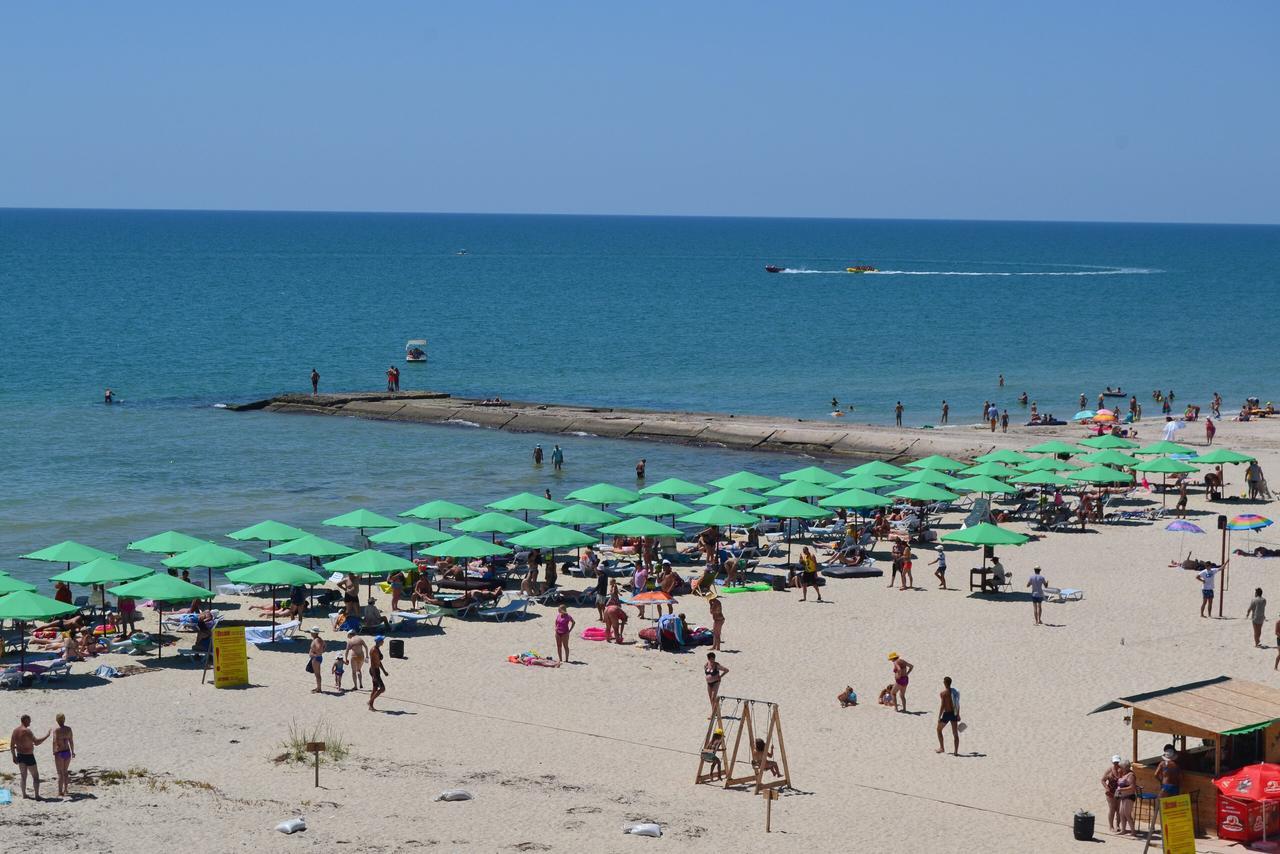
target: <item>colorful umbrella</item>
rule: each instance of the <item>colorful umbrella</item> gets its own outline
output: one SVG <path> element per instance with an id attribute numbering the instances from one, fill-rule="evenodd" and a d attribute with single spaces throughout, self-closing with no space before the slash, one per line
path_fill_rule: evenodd
<path id="1" fill-rule="evenodd" d="M 1071 420 L 1076 421 L 1080 421 L 1092 419 L 1097 413 L 1093 410 L 1086 410 L 1079 410 L 1075 415 L 1072 416 Z"/>
<path id="2" fill-rule="evenodd" d="M 1243 514 L 1232 517 L 1227 524 L 1227 529 L 1232 531 L 1241 530 L 1258 530 L 1270 526 L 1274 522 L 1266 517 L 1255 514 Z"/>
<path id="3" fill-rule="evenodd" d="M 1175 520 L 1166 526 L 1165 530 L 1173 532 L 1200 534 L 1206 533 L 1203 529 L 1191 522 L 1184 520 Z"/>
<path id="4" fill-rule="evenodd" d="M 1280 798 L 1280 764 L 1270 763 L 1258 763 L 1241 768 L 1231 774 L 1215 779 L 1214 784 L 1221 793 L 1229 797 L 1260 802 Z"/>

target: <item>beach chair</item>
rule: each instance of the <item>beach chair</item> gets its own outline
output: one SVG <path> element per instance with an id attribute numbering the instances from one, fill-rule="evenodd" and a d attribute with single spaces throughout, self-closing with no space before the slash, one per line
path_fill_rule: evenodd
<path id="1" fill-rule="evenodd" d="M 392 619 L 390 623 L 389 631 L 394 634 L 402 629 L 415 629 L 420 626 L 435 628 L 441 628 L 442 616 L 416 612 L 395 611 L 391 615 Z"/>
<path id="2" fill-rule="evenodd" d="M 226 583 L 216 586 L 215 591 L 220 595 L 236 595 L 240 596 L 257 594 L 269 590 L 269 586 L 259 585 Z"/>
<path id="3" fill-rule="evenodd" d="M 988 499 L 982 498 L 977 498 L 973 502 L 968 514 L 961 524 L 961 528 L 963 529 L 975 526 L 983 522 L 989 521 L 990 509 L 990 503 Z"/>
<path id="4" fill-rule="evenodd" d="M 531 600 L 527 598 L 514 598 L 497 607 L 483 608 L 476 611 L 478 617 L 500 621 L 504 621 L 518 614 L 526 614 Z"/>
<path id="5" fill-rule="evenodd" d="M 1060 588 L 1046 587 L 1045 592 L 1049 596 L 1051 601 L 1062 603 L 1070 601 L 1080 601 L 1084 599 L 1084 594 L 1083 590 L 1074 588 Z"/>
<path id="6" fill-rule="evenodd" d="M 261 627 L 245 627 L 245 641 L 256 646 L 293 639 L 301 625 L 300 621 L 295 620 L 277 625 L 273 633 L 271 626 Z"/>
<path id="7" fill-rule="evenodd" d="M 423 613 L 432 617 L 451 617 L 460 619 L 464 619 L 472 613 L 477 608 L 476 603 L 472 603 L 462 608 L 455 608 L 443 606 L 426 605 Z"/>

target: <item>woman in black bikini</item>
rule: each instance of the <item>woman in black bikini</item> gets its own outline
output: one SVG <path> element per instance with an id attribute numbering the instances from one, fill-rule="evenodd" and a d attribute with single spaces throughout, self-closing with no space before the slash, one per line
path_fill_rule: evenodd
<path id="1" fill-rule="evenodd" d="M 53 734 L 53 748 L 57 775 L 58 791 L 59 796 L 69 796 L 69 762 L 75 756 L 73 730 L 65 724 L 65 715 L 59 712 L 55 717 L 58 725 Z"/>
<path id="2" fill-rule="evenodd" d="M 1115 798 L 1119 803 L 1119 834 L 1136 833 L 1134 815 L 1137 794 L 1136 779 L 1129 760 L 1123 760 L 1120 765 L 1120 776 L 1117 781 Z"/>
<path id="3" fill-rule="evenodd" d="M 716 661 L 716 656 L 714 652 L 708 652 L 706 656 L 707 660 L 704 669 L 708 695 L 712 713 L 715 713 L 719 687 L 722 677 L 730 671 Z"/>

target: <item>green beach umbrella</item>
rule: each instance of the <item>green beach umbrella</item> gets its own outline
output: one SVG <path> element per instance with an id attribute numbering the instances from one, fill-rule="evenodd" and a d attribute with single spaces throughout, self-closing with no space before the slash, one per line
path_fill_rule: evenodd
<path id="1" fill-rule="evenodd" d="M 772 498 L 817 498 L 826 497 L 834 494 L 836 490 L 823 485 L 801 480 L 792 480 L 768 490 L 763 494 Z"/>
<path id="2" fill-rule="evenodd" d="M 682 532 L 678 529 L 645 517 L 637 516 L 600 528 L 600 533 L 612 536 L 649 537 L 680 537 Z M 715 510 L 721 510 L 726 508 L 709 508 Z"/>
<path id="3" fill-rule="evenodd" d="M 452 525 L 454 529 L 470 533 L 489 533 L 493 535 L 500 534 L 517 534 L 532 531 L 536 526 L 515 517 L 502 513 L 490 511 L 458 522 Z"/>
<path id="4" fill-rule="evenodd" d="M 1020 465 L 1021 471 L 1030 472 L 1045 471 L 1052 472 L 1076 470 L 1083 467 L 1070 462 L 1059 459 L 1055 456 L 1045 457 Z"/>
<path id="5" fill-rule="evenodd" d="M 148 553 L 175 555 L 209 543 L 208 541 L 200 539 L 175 531 L 166 531 L 128 544 L 128 549 Z"/>
<path id="6" fill-rule="evenodd" d="M 899 483 L 879 475 L 864 473 L 851 475 L 828 485 L 831 489 L 842 490 L 858 489 L 863 490 L 872 490 L 892 487 L 896 487 Z M 911 472 L 903 472 L 908 475 Z"/>
<path id="7" fill-rule="evenodd" d="M 640 496 L 638 492 L 606 483 L 598 483 L 591 486 L 582 488 L 569 493 L 566 499 L 601 505 L 630 503 L 639 500 Z"/>
<path id="8" fill-rule="evenodd" d="M 63 542 L 20 556 L 25 559 L 59 563 L 64 563 L 69 570 L 72 563 L 83 563 L 106 557 L 116 557 L 113 554 L 72 541 Z"/>
<path id="9" fill-rule="evenodd" d="M 698 505 L 738 507 L 743 506 L 756 506 L 769 503 L 769 498 L 739 489 L 729 488 L 724 488 L 707 495 L 695 499 L 691 502 Z"/>
<path id="10" fill-rule="evenodd" d="M 399 523 L 396 521 L 366 509 L 360 508 L 344 514 L 324 520 L 322 524 L 328 526 L 357 529 L 361 537 L 367 537 L 365 532 L 366 528 L 379 529 L 387 529 L 396 527 Z"/>
<path id="11" fill-rule="evenodd" d="M 1031 447 L 1026 449 L 1028 453 L 1076 455 L 1082 451 L 1076 446 L 1057 440 L 1050 440 Z"/>
<path id="12" fill-rule="evenodd" d="M 1191 463 L 1213 465 L 1246 463 L 1255 461 L 1255 457 L 1224 448 L 1219 448 L 1191 459 Z"/>
<path id="13" fill-rule="evenodd" d="M 599 538 L 586 533 L 555 525 L 547 525 L 512 538 L 509 542 L 519 547 L 553 551 L 558 548 L 572 548 L 599 543 Z"/>
<path id="14" fill-rule="evenodd" d="M 347 546 L 333 542 L 315 535 L 308 535 L 301 538 L 276 545 L 265 550 L 267 554 L 274 556 L 286 555 L 307 556 L 310 564 L 316 558 L 340 557 L 346 555 L 354 554 L 356 550 Z"/>
<path id="15" fill-rule="evenodd" d="M 1133 451 L 1133 455 L 1157 455 L 1180 454 L 1194 454 L 1195 450 L 1190 447 L 1166 440 L 1160 440 L 1150 445 L 1139 448 Z"/>
<path id="16" fill-rule="evenodd" d="M 647 516 L 651 517 L 684 515 L 692 512 L 692 508 L 670 499 L 659 496 L 652 496 L 618 508 L 619 513 L 630 516 Z"/>
<path id="17" fill-rule="evenodd" d="M 595 526 L 619 521 L 620 517 L 612 513 L 585 504 L 571 504 L 541 515 L 542 520 L 558 525 L 577 526 Z"/>
<path id="18" fill-rule="evenodd" d="M 267 585 L 271 588 L 271 598 L 274 604 L 276 586 L 312 585 L 323 584 L 325 580 L 323 576 L 305 567 L 279 560 L 270 560 L 256 565 L 231 570 L 226 573 L 228 579 L 238 584 Z M 276 622 L 276 615 L 274 607 L 272 613 L 272 637 L 274 637 Z"/>
<path id="19" fill-rule="evenodd" d="M 911 500 L 929 502 L 952 501 L 959 497 L 956 493 L 951 492 L 936 485 L 927 483 L 912 483 L 888 493 L 889 496 Z"/>
<path id="20" fill-rule="evenodd" d="M 946 541 L 987 546 L 1008 545 L 1019 546 L 1031 540 L 1029 536 L 1003 528 L 991 523 L 984 522 L 967 528 L 942 534 L 941 539 Z"/>
<path id="21" fill-rule="evenodd" d="M 452 539 L 452 535 L 443 532 L 437 529 L 433 529 L 415 522 L 408 522 L 396 527 L 380 531 L 369 538 L 371 542 L 381 545 L 405 545 L 409 547 L 411 559 L 415 547 L 442 542 Z"/>
<path id="22" fill-rule="evenodd" d="M 528 521 L 528 515 L 530 511 L 541 512 L 547 512 L 560 509 L 563 505 L 544 496 L 534 494 L 527 492 L 522 492 L 488 504 L 485 508 L 507 512 L 516 512 L 523 511 L 525 520 Z"/>
<path id="23" fill-rule="evenodd" d="M 1101 465 L 1125 467 L 1132 467 L 1137 465 L 1140 461 L 1135 457 L 1116 449 L 1107 449 L 1082 455 L 1078 458 L 1080 462 L 1084 462 L 1093 465 Z"/>
<path id="24" fill-rule="evenodd" d="M 434 557 L 475 558 L 510 554 L 512 549 L 467 535 L 462 535 L 445 542 L 437 544 L 426 549 L 424 553 Z"/>
<path id="25" fill-rule="evenodd" d="M 407 571 L 415 568 L 415 564 L 408 559 L 374 549 L 367 549 L 324 564 L 325 569 L 335 572 L 347 573 L 367 578 L 370 593 L 374 575 L 384 575 L 397 571 Z"/>
<path id="26" fill-rule="evenodd" d="M 112 557 L 104 557 L 80 565 L 51 577 L 51 581 L 61 581 L 69 584 L 88 585 L 115 583 L 134 580 L 151 574 L 155 571 L 151 568 L 125 562 Z"/>
<path id="27" fill-rule="evenodd" d="M 272 543 L 297 539 L 307 536 L 307 532 L 293 526 L 272 520 L 265 520 L 252 526 L 227 534 L 228 538 L 239 541 L 266 541 L 269 547 Z"/>
<path id="28" fill-rule="evenodd" d="M 870 474 L 888 478 L 898 477 L 909 472 L 910 470 L 881 460 L 873 460 L 843 471 L 845 475 Z"/>
<path id="29" fill-rule="evenodd" d="M 679 517 L 679 521 L 690 524 L 722 527 L 735 526 L 750 526 L 755 524 L 759 521 L 757 517 L 729 506 L 716 505 L 707 507 L 685 516 Z"/>
<path id="30" fill-rule="evenodd" d="M 243 551 L 211 543 L 206 543 L 161 561 L 166 567 L 191 569 L 204 566 L 207 570 L 207 588 L 212 590 L 211 574 L 214 568 L 222 569 L 247 565 L 256 562 L 255 558 Z"/>
<path id="31" fill-rule="evenodd" d="M 1107 433 L 1100 436 L 1095 436 L 1079 441 L 1080 446 L 1098 450 L 1114 449 L 1127 450 L 1139 447 L 1138 443 Z"/>
<path id="32" fill-rule="evenodd" d="M 408 517 L 433 520 L 438 521 L 438 528 L 442 529 L 442 520 L 458 520 L 470 518 L 477 515 L 477 511 L 462 505 L 443 500 L 432 500 L 399 514 L 400 517 Z"/>
<path id="33" fill-rule="evenodd" d="M 777 486 L 779 481 L 748 471 L 744 470 L 710 481 L 709 485 L 720 489 L 755 490 L 766 489 Z"/>
<path id="34" fill-rule="evenodd" d="M 803 481 L 823 485 L 828 485 L 840 479 L 839 476 L 817 466 L 811 466 L 780 474 L 780 479 L 784 481 Z"/>
<path id="35" fill-rule="evenodd" d="M 944 471 L 956 471 L 965 468 L 967 464 L 951 458 L 935 454 L 905 464 L 910 468 L 923 469 L 930 469 Z"/>
<path id="36" fill-rule="evenodd" d="M 1067 478 L 1047 470 L 1038 470 L 1011 478 L 1011 482 L 1024 485 L 1053 486 L 1060 487 L 1074 485 Z"/>
<path id="37" fill-rule="evenodd" d="M 37 586 L 6 575 L 0 575 L 0 595 L 5 594 L 22 591 L 29 592 L 35 592 Z"/>
<path id="38" fill-rule="evenodd" d="M 970 477 L 977 476 L 984 476 L 996 478 L 1003 478 L 1012 477 L 1020 472 L 1016 469 L 998 462 L 989 461 L 961 470 L 958 474 Z"/>
<path id="39" fill-rule="evenodd" d="M 799 519 L 816 519 L 832 515 L 831 511 L 813 505 L 793 497 L 785 497 L 778 501 L 761 507 L 752 509 L 750 513 L 765 518 L 774 518 L 786 520 Z M 787 525 L 787 562 L 790 563 L 791 526 Z M 790 483 L 802 483 L 797 480 Z"/>
<path id="40" fill-rule="evenodd" d="M 711 490 L 704 486 L 677 478 L 668 478 L 657 483 L 641 488 L 638 494 L 645 495 L 658 495 L 670 497 L 677 496 L 698 496 L 708 494 Z"/>
<path id="41" fill-rule="evenodd" d="M 948 488 L 958 492 L 975 492 L 985 494 L 993 494 L 1000 493 L 1005 494 L 1016 493 L 1020 491 L 1018 487 L 1011 486 L 990 476 L 978 475 L 962 479 L 958 479 L 949 484 Z"/>
<path id="42" fill-rule="evenodd" d="M 1065 476 L 1074 481 L 1100 484 L 1105 483 L 1129 483 L 1133 481 L 1132 475 L 1101 465 L 1095 465 L 1078 471 L 1069 473 Z"/>
<path id="43" fill-rule="evenodd" d="M 165 573 L 157 573 L 116 587 L 108 588 L 107 592 L 120 597 L 155 601 L 158 618 L 157 638 L 160 637 L 163 619 L 164 603 L 169 602 L 213 598 L 213 592 Z M 162 648 L 157 642 L 157 658 L 162 655 Z"/>
<path id="44" fill-rule="evenodd" d="M 1136 471 L 1147 473 L 1160 473 L 1162 477 L 1162 488 L 1161 493 L 1162 507 L 1166 504 L 1167 488 L 1167 474 L 1185 474 L 1199 471 L 1195 466 L 1167 457 L 1157 457 L 1150 460 L 1144 461 L 1134 467 Z"/>
<path id="45" fill-rule="evenodd" d="M 1009 464 L 1017 464 L 1029 462 L 1032 458 L 1011 449 L 998 449 L 989 453 L 976 457 L 974 462 L 981 463 L 991 462 Z"/>
<path id="46" fill-rule="evenodd" d="M 21 624 L 30 621 L 42 621 L 77 612 L 76 606 L 27 590 L 15 590 L 0 597 L 0 621 L 11 620 Z M 19 629 L 23 637 L 20 649 L 20 670 L 25 670 L 25 653 L 27 645 L 25 634 L 20 624 Z"/>
<path id="47" fill-rule="evenodd" d="M 818 504 L 823 507 L 861 510 L 875 507 L 892 506 L 893 500 L 864 490 L 854 488 L 820 499 Z"/>
<path id="48" fill-rule="evenodd" d="M 932 469 L 917 469 L 897 478 L 897 485 L 904 483 L 922 483 L 938 485 L 946 485 L 956 480 L 956 477 L 945 472 Z"/>

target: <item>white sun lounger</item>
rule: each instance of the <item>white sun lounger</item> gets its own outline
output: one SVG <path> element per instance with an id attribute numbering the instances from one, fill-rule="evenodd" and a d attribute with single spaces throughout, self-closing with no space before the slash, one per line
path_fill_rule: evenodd
<path id="1" fill-rule="evenodd" d="M 395 632 L 405 627 L 416 628 L 420 626 L 434 627 L 439 628 L 442 622 L 443 616 L 439 614 L 432 614 L 417 612 L 394 611 L 391 615 L 392 620 L 390 632 Z"/>
<path id="2" fill-rule="evenodd" d="M 515 598 L 498 607 L 479 609 L 476 614 L 483 618 L 492 618 L 498 621 L 504 621 L 515 615 L 527 612 L 530 602 L 529 598 Z"/>
<path id="3" fill-rule="evenodd" d="M 245 639 L 248 644 L 259 645 L 292 639 L 301 625 L 300 621 L 291 621 L 276 626 L 273 634 L 271 627 L 245 627 Z"/>
<path id="4" fill-rule="evenodd" d="M 1046 587 L 1045 591 L 1048 596 L 1053 597 L 1053 601 L 1063 603 L 1070 601 L 1082 601 L 1084 597 L 1084 592 L 1082 589 L 1070 588 L 1061 588 Z"/>

